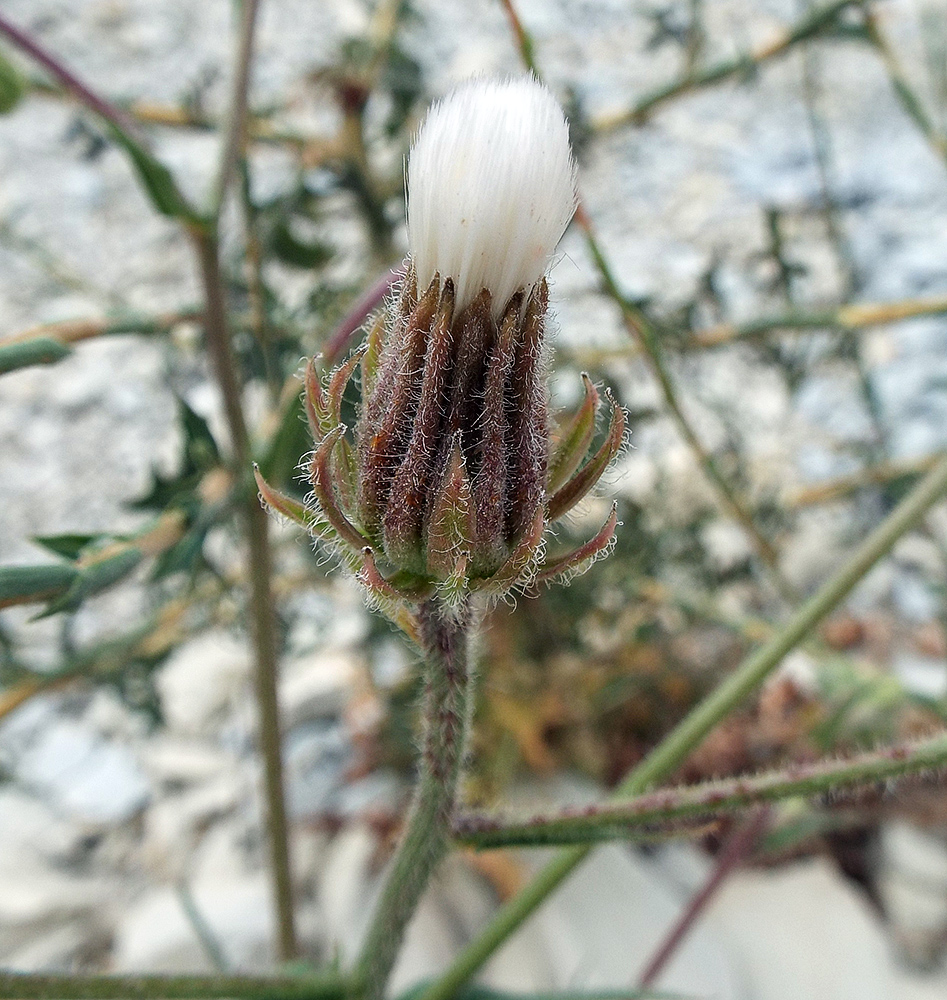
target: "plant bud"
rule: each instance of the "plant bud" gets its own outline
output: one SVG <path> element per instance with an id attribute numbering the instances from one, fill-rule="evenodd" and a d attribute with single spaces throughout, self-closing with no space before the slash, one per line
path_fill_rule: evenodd
<path id="1" fill-rule="evenodd" d="M 431 109 L 412 149 L 408 166 L 409 255 L 399 290 L 370 327 L 365 345 L 323 381 L 311 362 L 305 378 L 307 411 L 316 446 L 310 465 L 314 509 L 295 513 L 353 569 L 377 606 L 403 625 L 419 602 L 436 598 L 446 610 L 461 606 L 474 591 L 499 599 L 538 580 L 564 579 L 579 572 L 609 548 L 616 526 L 615 510 L 597 536 L 574 552 L 543 562 L 546 525 L 568 513 L 592 489 L 623 442 L 624 415 L 615 405 L 604 443 L 590 456 L 600 398 L 586 375 L 584 402 L 572 417 L 551 427 L 548 411 L 545 334 L 548 306 L 547 268 L 575 207 L 575 170 L 564 115 L 547 89 L 529 77 L 503 81 L 473 80 Z M 352 438 L 340 422 L 342 396 L 357 367 L 361 375 L 361 401 Z M 284 514 L 294 505 L 261 481 L 263 499 Z"/>

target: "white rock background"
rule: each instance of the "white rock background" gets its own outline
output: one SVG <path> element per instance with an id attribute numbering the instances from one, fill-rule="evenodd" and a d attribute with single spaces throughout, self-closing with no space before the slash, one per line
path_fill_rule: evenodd
<path id="1" fill-rule="evenodd" d="M 163 668 L 159 688 L 168 728 L 152 734 L 106 691 L 61 693 L 33 700 L 0 725 L 0 767 L 14 779 L 0 786 L 0 964 L 11 967 L 165 971 L 211 967 L 186 911 L 183 885 L 236 968 L 268 968 L 271 915 L 263 861 L 247 650 L 235 637 L 218 631 L 191 641 Z M 625 289 L 672 305 L 686 300 L 711 255 L 722 258 L 721 283 L 735 317 L 750 318 L 775 307 L 759 287 L 764 205 L 802 209 L 819 198 L 818 177 L 800 93 L 800 59 L 796 55 L 767 68 L 751 89 L 728 84 L 680 101 L 647 125 L 595 143 L 581 174 L 587 205 Z M 86 163 L 69 134 L 73 110 L 35 98 L 0 125 L 0 334 L 123 305 L 156 312 L 197 298 L 187 249 L 175 227 L 152 215 L 118 151 Z M 166 348 L 158 341 L 118 338 L 87 343 L 56 367 L 14 373 L 0 381 L 0 563 L 32 559 L 28 536 L 137 524 L 122 503 L 144 491 L 151 468 L 175 453 Z M 815 860 L 777 872 L 734 876 L 660 985 L 700 995 L 743 999 L 943 997 L 947 978 L 907 973 L 871 914 L 825 865 Z M 822 105 L 834 140 L 844 221 L 856 253 L 866 302 L 947 291 L 947 172 L 904 117 L 875 58 L 859 46 L 838 44 L 817 49 Z M 677 846 L 648 861 L 615 847 L 602 851 L 492 964 L 492 980 L 513 988 L 627 985 L 706 870 L 707 860 Z M 223 0 L 6 0 L 3 10 L 110 95 L 173 102 L 212 71 L 211 104 L 224 94 L 230 53 L 230 5 Z M 396 805 L 404 791 L 394 774 L 346 782 L 364 622 L 355 596 L 342 586 L 335 606 L 312 594 L 312 629 L 283 671 L 290 803 L 296 818 L 327 810 L 354 817 Z M 722 431 L 712 411 L 722 400 L 745 428 L 760 478 L 783 488 L 848 470 L 834 445 L 866 434 L 850 379 L 834 367 L 817 368 L 794 399 L 739 347 L 681 365 L 680 377 L 710 446 Z M 644 53 L 649 29 L 640 5 L 614 0 L 524 0 L 519 7 L 553 87 L 575 84 L 593 114 L 620 106 L 678 73 L 677 57 L 669 48 Z M 379 844 L 370 827 L 356 818 L 335 837 L 295 823 L 301 931 L 312 954 L 326 957 L 337 940 L 348 955 L 365 921 Z M 947 322 L 924 320 L 866 334 L 897 457 L 916 457 L 946 443 Z M 290 93 L 308 128 L 332 133 L 333 115 L 311 101 L 299 82 L 311 68 L 330 62 L 341 37 L 364 30 L 367 9 L 355 1 L 270 0 L 264 4 L 254 98 L 262 104 Z M 473 72 L 517 70 L 499 4 L 420 1 L 405 44 L 422 58 L 434 93 Z M 947 913 L 947 864 L 941 841 L 905 827 L 888 831 L 888 893 L 909 952 L 942 933 Z M 400 984 L 436 971 L 494 905 L 490 890 L 461 860 L 454 860 L 424 904 L 398 974 Z M 596 278 L 577 233 L 566 237 L 554 289 L 564 344 L 612 346 L 623 342 L 613 309 L 595 294 Z M 802 9 L 791 0 L 717 0 L 703 7 L 718 48 L 766 40 Z M 621 488 L 641 496 L 657 472 L 675 476 L 681 505 L 704 493 L 671 430 L 658 424 L 637 438 Z M 804 587 L 822 578 L 846 545 L 846 509 L 807 516 L 785 554 L 788 571 Z M 930 554 L 913 548 L 874 575 L 860 602 L 893 601 L 904 616 L 924 622 L 937 605 L 913 569 Z M 157 150 L 197 196 L 212 175 L 216 147 L 212 138 L 162 133 Z M 919 65 L 922 5 L 947 33 L 945 4 L 890 0 L 882 15 L 911 67 Z M 813 267 L 802 287 L 815 304 L 838 284 L 817 226 L 802 227 L 791 249 Z M 79 618 L 79 636 L 106 635 L 139 606 L 133 592 L 97 599 Z M 217 406 L 197 357 L 174 386 L 212 418 Z M 943 662 L 902 663 L 907 683 L 944 685 Z M 723 520 L 713 527 L 723 558 L 741 543 Z M 48 653 L 54 625 L 28 631 L 38 660 Z M 616 363 L 614 377 L 638 379 L 643 402 L 654 396 L 635 369 Z M 557 787 L 539 792 L 558 798 L 579 792 Z"/>

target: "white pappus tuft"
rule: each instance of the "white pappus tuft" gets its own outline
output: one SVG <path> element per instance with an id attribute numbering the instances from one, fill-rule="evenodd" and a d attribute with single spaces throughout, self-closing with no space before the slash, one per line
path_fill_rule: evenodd
<path id="1" fill-rule="evenodd" d="M 542 278 L 559 241 L 574 212 L 576 203 L 576 168 L 569 143 L 568 128 L 563 112 L 548 89 L 531 76 L 503 80 L 475 79 L 463 84 L 431 108 L 413 145 L 408 162 L 408 240 L 420 288 L 426 287 L 436 274 L 454 279 L 457 309 L 472 301 L 483 287 L 491 291 L 494 313 L 499 316 L 516 290 L 529 289 Z"/>

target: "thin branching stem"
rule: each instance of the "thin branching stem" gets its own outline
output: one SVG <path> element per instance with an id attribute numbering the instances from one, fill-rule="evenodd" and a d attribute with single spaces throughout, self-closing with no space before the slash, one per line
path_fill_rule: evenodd
<path id="1" fill-rule="evenodd" d="M 54 80 L 80 102 L 98 114 L 121 132 L 134 134 L 136 128 L 134 120 L 124 111 L 104 98 L 87 85 L 75 74 L 49 53 L 28 34 L 16 26 L 0 12 L 0 33 L 42 67 L 52 76 Z"/>
<path id="2" fill-rule="evenodd" d="M 38 325 L 0 339 L 0 349 L 42 338 L 49 338 L 67 346 L 94 337 L 133 334 L 156 334 L 165 333 L 181 323 L 200 319 L 202 314 L 199 309 L 194 308 L 153 316 L 131 314 L 126 317 L 111 317 L 104 319 L 67 320 Z"/>
<path id="3" fill-rule="evenodd" d="M 645 95 L 627 109 L 597 118 L 593 124 L 598 132 L 607 132 L 629 125 L 643 124 L 655 110 L 678 97 L 736 77 L 748 78 L 766 64 L 784 55 L 800 43 L 828 33 L 836 25 L 839 15 L 848 8 L 864 6 L 868 0 L 837 0 L 806 14 L 794 25 L 769 42 L 753 50 L 718 61 L 695 72 L 687 74 Z"/>
<path id="4" fill-rule="evenodd" d="M 282 761 L 281 734 L 277 691 L 278 669 L 278 640 L 272 584 L 273 567 L 268 532 L 268 517 L 254 492 L 249 490 L 244 494 L 243 511 L 247 537 L 250 592 L 249 612 L 255 655 L 255 674 L 260 730 L 260 748 L 264 764 L 264 780 L 272 885 L 277 924 L 277 951 L 281 960 L 293 959 L 297 953 L 288 831 Z M 192 230 L 205 300 L 205 333 L 230 432 L 238 478 L 250 473 L 252 455 L 243 408 L 240 382 L 231 342 L 218 235 L 219 215 L 244 144 L 255 25 L 258 8 L 258 0 L 243 0 L 237 54 L 228 122 L 214 196 L 212 225 Z"/>
<path id="5" fill-rule="evenodd" d="M 947 295 L 922 299 L 908 299 L 878 303 L 854 303 L 831 309 L 811 311 L 796 310 L 739 324 L 723 324 L 698 331 L 684 343 L 685 347 L 710 348 L 741 340 L 758 339 L 771 333 L 793 330 L 812 330 L 837 329 L 853 331 L 919 317 L 936 316 L 947 313 Z"/>
<path id="6" fill-rule="evenodd" d="M 256 21 L 259 8 L 259 0 L 241 0 L 238 40 L 227 126 L 224 136 L 222 153 L 212 205 L 214 218 L 219 218 L 224 201 L 238 164 L 245 151 L 247 139 L 248 100 Z"/>
<path id="7" fill-rule="evenodd" d="M 911 530 L 931 507 L 947 494 L 947 456 L 943 457 L 899 506 L 866 538 L 836 574 L 794 613 L 778 634 L 749 657 L 703 701 L 623 780 L 612 797 L 616 801 L 626 800 L 650 790 L 680 766 L 724 717 L 756 690 L 791 650 L 800 644 L 822 620 L 836 608 L 867 573 L 905 533 Z M 585 845 L 562 850 L 520 893 L 504 905 L 480 935 L 458 957 L 445 975 L 425 990 L 418 1000 L 448 1000 L 473 976 L 490 957 L 586 858 L 592 848 Z"/>
<path id="8" fill-rule="evenodd" d="M 623 295 L 599 244 L 590 218 L 580 204 L 576 214 L 576 221 L 582 229 L 605 290 L 620 309 L 623 323 L 639 349 L 661 391 L 665 405 L 676 426 L 716 493 L 721 506 L 741 525 L 770 574 L 781 595 L 791 602 L 795 597 L 793 589 L 779 569 L 779 556 L 772 544 L 757 527 L 752 516 L 721 470 L 716 460 L 705 448 L 684 410 L 660 345 L 660 335 L 646 315 Z"/>
<path id="9" fill-rule="evenodd" d="M 272 590 L 272 559 L 268 535 L 268 517 L 254 492 L 247 489 L 243 496 L 242 503 L 248 543 L 248 567 L 251 591 L 249 608 L 255 654 L 255 672 L 260 723 L 260 747 L 264 762 L 264 778 L 271 871 L 278 930 L 278 953 L 284 961 L 297 954 L 281 748 L 281 731 L 277 696 L 278 648 L 275 607 Z M 216 235 L 196 229 L 194 239 L 205 298 L 205 335 L 216 378 L 222 394 L 225 413 L 233 444 L 235 466 L 240 476 L 251 467 L 250 443 L 242 407 L 240 386 L 230 338 Z"/>

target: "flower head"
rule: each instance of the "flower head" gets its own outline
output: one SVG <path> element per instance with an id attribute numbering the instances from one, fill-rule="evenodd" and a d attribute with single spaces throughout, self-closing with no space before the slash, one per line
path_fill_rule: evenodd
<path id="1" fill-rule="evenodd" d="M 484 287 L 492 293 L 494 315 L 500 314 L 513 294 L 521 288 L 529 292 L 544 275 L 557 245 L 575 210 L 576 170 L 569 143 L 568 125 L 558 104 L 548 89 L 530 76 L 505 80 L 473 79 L 433 106 L 418 134 L 408 160 L 408 230 L 410 251 L 420 286 L 426 287 L 436 274 L 453 280 L 456 308 L 464 308 Z"/>
<path id="2" fill-rule="evenodd" d="M 533 78 L 503 81 L 475 80 L 434 106 L 411 153 L 408 180 L 410 254 L 398 294 L 372 322 L 363 347 L 323 380 L 311 362 L 306 375 L 306 409 L 316 446 L 310 468 L 314 502 L 306 509 L 259 482 L 266 502 L 304 525 L 351 566 L 376 605 L 410 632 L 415 608 L 433 599 L 448 613 L 466 608 L 475 591 L 496 599 L 537 582 L 570 578 L 609 548 L 616 526 L 615 509 L 597 536 L 573 552 L 545 559 L 544 537 L 547 526 L 569 512 L 595 485 L 623 442 L 623 410 L 614 406 L 605 439 L 593 448 L 600 397 L 586 375 L 584 402 L 574 415 L 553 424 L 548 416 L 545 337 L 549 290 L 543 274 L 575 207 L 575 173 L 564 117 L 549 92 Z M 343 392 L 357 369 L 361 371 L 361 400 L 353 435 L 340 423 Z"/>

